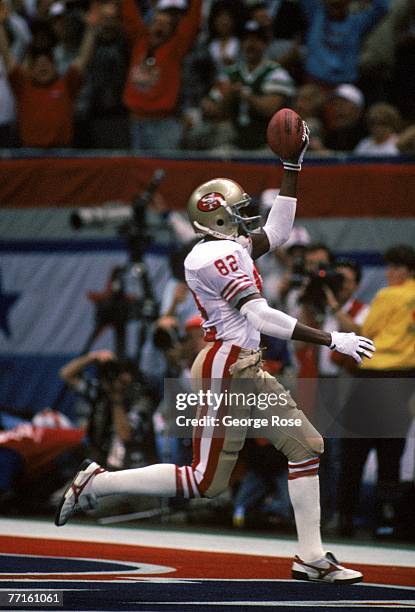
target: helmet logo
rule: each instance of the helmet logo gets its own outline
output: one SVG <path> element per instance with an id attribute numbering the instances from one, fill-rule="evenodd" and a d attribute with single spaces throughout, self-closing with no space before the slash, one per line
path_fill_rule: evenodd
<path id="1" fill-rule="evenodd" d="M 209 212 L 213 211 L 217 209 L 226 202 L 223 195 L 217 192 L 213 192 L 205 195 L 198 201 L 197 206 L 198 209 L 203 212 Z"/>

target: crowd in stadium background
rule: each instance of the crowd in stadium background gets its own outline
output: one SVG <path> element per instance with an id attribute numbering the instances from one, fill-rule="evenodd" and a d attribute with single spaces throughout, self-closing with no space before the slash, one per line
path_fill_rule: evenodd
<path id="1" fill-rule="evenodd" d="M 0 147 L 114 149 L 138 152 L 204 151 L 221 156 L 248 152 L 251 157 L 269 155 L 265 134 L 268 120 L 278 108 L 293 107 L 311 126 L 310 154 L 329 157 L 334 151 L 386 157 L 415 152 L 415 120 L 413 67 L 415 63 L 415 4 L 410 0 L 289 0 L 261 2 L 247 0 L 211 1 L 187 0 L 98 0 L 87 5 L 81 1 L 1 1 L 0 51 L 4 59 L 0 71 Z M 75 459 L 59 464 L 61 481 L 70 475 L 79 456 L 87 454 L 113 468 L 133 466 L 157 460 L 188 463 L 192 445 L 166 435 L 166 397 L 160 397 L 163 377 L 179 377 L 187 387 L 189 366 L 203 343 L 197 309 L 183 281 L 180 251 L 170 263 L 173 274 L 151 275 L 161 310 L 139 364 L 145 383 L 128 363 L 122 365 L 135 382 L 122 392 L 102 388 L 118 379 L 118 366 L 88 374 L 88 366 L 108 360 L 109 338 L 100 339 L 101 347 L 61 365 L 61 377 L 89 404 L 77 404 L 76 425 L 47 414 L 35 427 L 57 425 L 60 430 L 71 429 L 46 454 L 49 461 L 62 449 L 77 447 Z M 321 473 L 325 512 L 324 525 L 350 537 L 358 525 L 369 526 L 377 536 L 414 538 L 409 507 L 413 498 L 413 435 L 408 435 L 406 449 L 399 439 L 378 450 L 378 458 L 394 456 L 393 467 L 383 469 L 383 480 L 374 492 L 376 463 L 373 454 L 364 479 L 369 497 L 368 509 L 357 508 L 356 491 L 369 450 L 379 444 L 328 445 Z M 309 231 L 299 222 L 288 245 L 260 261 L 266 296 L 272 304 L 305 319 L 311 315 L 298 300 L 296 284 L 290 285 L 300 259 L 310 270 L 321 262 L 343 272 L 349 284 L 344 295 L 328 295 L 324 313 L 311 322 L 349 330 L 349 314 L 355 319 L 350 330 L 361 328 L 377 290 L 384 285 L 383 270 L 357 304 L 360 271 L 350 261 L 336 260 L 327 245 L 318 243 L 322 233 Z M 251 525 L 252 516 L 266 516 L 267 524 L 293 527 L 286 489 L 286 464 L 269 446 L 250 440 L 231 492 L 230 515 L 236 528 Z M 266 364 L 270 371 L 294 380 L 299 376 L 345 379 L 353 376 L 346 365 L 267 338 Z M 30 423 L 19 438 L 25 449 L 16 460 L 15 435 L 2 438 L 4 466 L 2 487 L 5 513 L 12 491 L 25 506 L 25 482 L 35 476 L 21 473 L 32 453 Z M 413 295 L 414 251 L 408 244 L 402 251 L 397 234 L 394 251 L 387 250 L 387 263 L 404 274 L 401 281 Z M 169 229 L 168 247 L 181 242 L 189 250 L 189 229 L 182 223 Z M 413 373 L 415 366 L 413 352 L 404 350 L 398 364 L 380 365 L 379 370 L 401 369 Z M 166 204 L 160 196 L 150 205 L 154 231 L 165 222 Z M 2 428 L 12 431 L 20 426 L 9 413 L 2 417 Z M 258 203 L 266 215 L 270 194 L 263 193 Z M 46 462 L 31 465 L 41 474 Z M 147 444 L 150 430 L 155 442 Z M 123 410 L 116 408 L 122 395 Z M 350 456 L 357 457 L 352 470 Z M 82 427 L 86 427 L 86 448 Z"/>
<path id="2" fill-rule="evenodd" d="M 280 107 L 293 107 L 309 122 L 312 135 L 311 150 L 322 153 L 340 149 L 365 154 L 393 155 L 414 150 L 413 66 L 414 62 L 414 8 L 412 0 L 268 0 L 191 1 L 98 0 L 89 4 L 82 0 L 33 2 L 1 0 L 0 52 L 3 58 L 0 77 L 0 146 L 119 148 L 150 149 L 258 150 L 266 148 L 265 127 L 270 116 Z"/>

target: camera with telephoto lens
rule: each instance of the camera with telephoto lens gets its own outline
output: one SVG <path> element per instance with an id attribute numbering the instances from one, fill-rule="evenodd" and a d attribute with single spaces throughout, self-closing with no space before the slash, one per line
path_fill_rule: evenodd
<path id="1" fill-rule="evenodd" d="M 159 167 L 154 173 L 145 191 L 135 196 L 131 205 L 126 204 L 123 202 L 108 202 L 104 205 L 100 207 L 89 207 L 79 208 L 73 211 L 70 216 L 70 223 L 73 229 L 78 230 L 85 227 L 94 228 L 99 228 L 116 226 L 120 234 L 126 235 L 129 240 L 132 251 L 132 260 L 136 261 L 141 259 L 143 249 L 151 237 L 148 227 L 146 212 L 147 206 L 151 202 L 165 175 L 165 171 Z"/>

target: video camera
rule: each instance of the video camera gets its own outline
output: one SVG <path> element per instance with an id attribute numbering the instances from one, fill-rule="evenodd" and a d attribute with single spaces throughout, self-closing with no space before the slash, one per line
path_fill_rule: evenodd
<path id="1" fill-rule="evenodd" d="M 304 288 L 302 295 L 299 299 L 299 303 L 310 306 L 318 313 L 324 313 L 327 304 L 327 300 L 324 288 L 328 287 L 336 296 L 342 287 L 344 282 L 344 276 L 329 264 L 323 262 L 317 263 L 317 270 L 312 272 L 306 270 L 304 261 L 301 257 L 294 261 L 292 273 L 290 279 L 290 287 Z"/>

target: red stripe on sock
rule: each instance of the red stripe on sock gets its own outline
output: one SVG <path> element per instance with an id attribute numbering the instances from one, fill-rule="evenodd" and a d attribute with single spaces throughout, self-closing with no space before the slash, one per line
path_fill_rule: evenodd
<path id="1" fill-rule="evenodd" d="M 309 460 L 303 461 L 305 462 L 294 463 L 288 462 L 288 467 L 296 469 L 297 468 L 302 468 L 315 463 L 320 462 L 320 458 L 319 457 L 315 457 L 315 458 Z"/>
<path id="2" fill-rule="evenodd" d="M 180 469 L 177 465 L 175 466 L 176 470 L 176 496 L 179 497 L 184 497 L 184 493 L 182 479 L 182 474 Z"/>
<path id="3" fill-rule="evenodd" d="M 315 469 L 307 470 L 293 473 L 289 471 L 288 480 L 298 479 L 296 478 L 312 476 L 318 474 L 318 467 Z"/>

